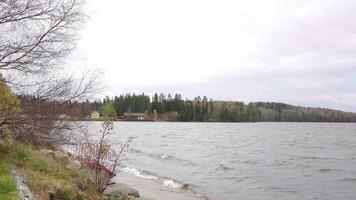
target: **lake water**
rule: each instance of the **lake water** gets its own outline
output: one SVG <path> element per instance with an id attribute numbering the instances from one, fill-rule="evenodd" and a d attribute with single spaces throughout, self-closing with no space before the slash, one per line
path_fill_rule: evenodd
<path id="1" fill-rule="evenodd" d="M 178 187 L 183 183 L 190 184 L 195 191 L 206 195 L 212 199 L 222 200 L 227 199 L 266 199 L 322 199 L 343 200 L 356 198 L 356 124 L 328 123 L 202 123 L 136 122 L 115 122 L 115 134 L 112 138 L 114 146 L 128 136 L 138 136 L 125 157 L 123 171 L 148 179 L 159 180 L 168 187 Z M 101 122 L 93 122 L 91 130 L 99 130 Z"/>

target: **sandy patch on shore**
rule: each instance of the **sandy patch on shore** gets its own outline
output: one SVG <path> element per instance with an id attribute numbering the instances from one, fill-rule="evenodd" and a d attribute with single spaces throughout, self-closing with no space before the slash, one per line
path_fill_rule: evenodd
<path id="1" fill-rule="evenodd" d="M 200 200 L 204 199 L 193 192 L 189 190 L 185 190 L 177 188 L 169 188 L 158 182 L 153 180 L 142 179 L 130 174 L 123 173 L 119 173 L 117 177 L 114 178 L 114 182 L 123 183 L 138 190 L 142 199 L 149 200 Z M 106 189 L 110 191 L 115 189 L 116 185 L 113 185 Z"/>

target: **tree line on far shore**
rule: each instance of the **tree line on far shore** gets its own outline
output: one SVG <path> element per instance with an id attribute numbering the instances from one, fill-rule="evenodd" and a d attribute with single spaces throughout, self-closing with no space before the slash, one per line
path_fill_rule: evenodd
<path id="1" fill-rule="evenodd" d="M 84 117 L 89 115 L 93 111 L 98 111 L 101 116 L 109 116 L 118 118 L 126 112 L 137 113 L 145 113 L 145 117 L 160 114 L 169 114 L 171 120 L 187 122 L 191 121 L 196 122 L 259 122 L 263 121 L 272 122 L 356 122 L 356 113 L 339 111 L 337 110 L 322 108 L 316 108 L 296 106 L 283 103 L 267 102 L 252 102 L 247 104 L 240 101 L 219 101 L 199 96 L 193 99 L 183 99 L 180 94 L 171 95 L 155 94 L 151 97 L 144 94 L 129 94 L 112 97 L 106 97 L 102 100 L 81 102 L 71 102 L 66 114 L 73 116 Z"/>

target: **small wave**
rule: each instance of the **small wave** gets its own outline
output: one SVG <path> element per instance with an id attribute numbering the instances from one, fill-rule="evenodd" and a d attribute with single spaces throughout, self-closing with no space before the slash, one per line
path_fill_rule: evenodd
<path id="1" fill-rule="evenodd" d="M 158 159 L 163 160 L 172 161 L 180 163 L 185 163 L 191 165 L 195 164 L 191 162 L 191 161 L 179 158 L 169 154 L 163 153 L 150 153 L 152 154 L 147 154 L 148 156 Z"/>
<path id="2" fill-rule="evenodd" d="M 125 167 L 120 169 L 122 172 L 133 175 L 139 178 L 155 181 L 159 182 L 160 183 L 166 187 L 172 189 L 178 189 L 185 190 L 184 187 L 184 186 L 188 185 L 188 189 L 187 190 L 191 192 L 197 196 L 198 197 L 205 200 L 211 200 L 209 197 L 202 193 L 196 191 L 189 186 L 193 186 L 189 184 L 185 184 L 184 184 L 172 179 L 155 175 L 149 172 L 139 171 L 138 169 L 134 168 Z"/>
<path id="3" fill-rule="evenodd" d="M 333 170 L 331 169 L 326 168 L 324 169 L 320 169 L 317 171 L 322 172 L 329 172 Z"/>
<path id="4" fill-rule="evenodd" d="M 162 177 L 157 176 L 146 172 L 139 171 L 138 169 L 134 168 L 125 167 L 120 169 L 122 172 L 133 175 L 139 178 L 145 179 L 152 180 L 160 182 L 165 186 L 172 189 L 179 188 L 181 188 L 183 184 L 179 183 L 176 181 Z"/>
<path id="5" fill-rule="evenodd" d="M 241 163 L 248 164 L 257 164 L 260 162 L 256 160 L 244 160 L 246 161 L 242 161 Z"/>
<path id="6" fill-rule="evenodd" d="M 175 157 L 168 154 L 163 153 L 159 154 L 161 153 L 150 153 L 152 154 L 148 154 L 148 156 L 162 160 L 175 159 Z"/>
<path id="7" fill-rule="evenodd" d="M 233 170 L 234 170 L 234 169 L 223 164 L 220 164 L 219 167 L 219 169 L 223 169 L 224 171 Z"/>
<path id="8" fill-rule="evenodd" d="M 293 163 L 287 160 L 275 160 L 274 163 L 270 164 L 273 166 L 286 166 L 294 164 Z"/>
<path id="9" fill-rule="evenodd" d="M 339 179 L 339 181 L 346 182 L 356 182 L 356 178 L 342 178 L 344 179 Z"/>
<path id="10" fill-rule="evenodd" d="M 180 188 L 183 186 L 181 184 L 177 183 L 172 180 L 164 180 L 163 183 L 163 185 L 169 188 L 175 189 L 176 188 Z"/>
<path id="11" fill-rule="evenodd" d="M 148 156 L 162 160 L 170 159 L 174 159 L 174 156 L 168 155 L 170 154 L 160 153 L 151 153 L 146 155 L 148 155 Z"/>
<path id="12" fill-rule="evenodd" d="M 337 169 L 325 168 L 321 168 L 323 169 L 318 169 L 319 172 L 325 172 L 338 171 L 343 171 L 341 169 Z"/>
<path id="13" fill-rule="evenodd" d="M 160 157 L 160 159 L 164 160 L 165 159 L 169 158 L 169 155 L 167 154 L 162 154 Z"/>
<path id="14" fill-rule="evenodd" d="M 310 156 L 303 156 L 299 157 L 299 159 L 303 159 L 316 160 L 334 160 L 335 158 L 328 157 L 324 157 Z"/>
<path id="15" fill-rule="evenodd" d="M 135 168 L 124 167 L 126 168 L 121 168 L 120 170 L 125 173 L 130 174 L 143 179 L 154 180 L 158 180 L 158 177 L 151 175 L 146 174 L 142 172 L 141 172 Z"/>
<path id="16" fill-rule="evenodd" d="M 259 190 L 263 188 L 262 186 L 258 186 L 254 187 L 248 188 L 248 190 Z"/>
<path id="17" fill-rule="evenodd" d="M 173 160 L 179 162 L 184 162 L 188 163 L 190 161 L 182 159 L 181 159 L 171 155 L 164 153 L 150 153 L 142 152 L 141 150 L 135 149 L 131 149 L 130 151 L 137 154 L 141 154 L 154 158 L 162 160 Z"/>
<path id="18" fill-rule="evenodd" d="M 141 150 L 135 149 L 130 149 L 131 152 L 139 154 L 140 152 L 141 154 Z"/>
<path id="19" fill-rule="evenodd" d="M 298 193 L 298 191 L 285 188 L 277 187 L 270 187 L 271 189 L 276 190 L 280 192 L 292 194 L 294 194 Z"/>

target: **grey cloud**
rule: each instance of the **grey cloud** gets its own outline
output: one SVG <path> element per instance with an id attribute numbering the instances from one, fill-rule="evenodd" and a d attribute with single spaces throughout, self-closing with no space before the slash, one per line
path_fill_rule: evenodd
<path id="1" fill-rule="evenodd" d="M 239 37 L 246 36 L 246 43 L 235 52 L 241 53 L 235 56 L 236 66 L 228 70 L 219 70 L 219 62 L 231 64 L 225 60 L 214 60 L 216 74 L 197 83 L 168 83 L 137 85 L 109 85 L 108 94 L 119 94 L 123 92 L 143 92 L 151 94 L 155 92 L 178 93 L 190 98 L 199 95 L 205 95 L 214 99 L 252 101 L 276 101 L 307 106 L 319 106 L 352 111 L 356 111 L 356 24 L 354 20 L 356 16 L 356 1 L 350 0 L 319 0 L 311 1 L 307 0 L 283 1 L 276 0 L 269 3 L 274 5 L 266 7 L 261 15 L 252 4 L 248 8 L 244 8 L 245 1 L 240 1 L 240 5 L 236 12 L 236 24 L 232 24 L 237 30 Z M 207 64 L 196 58 L 190 50 L 180 56 L 174 55 L 167 60 L 167 70 L 161 70 L 163 74 L 157 76 L 175 76 L 175 72 L 180 69 L 175 60 L 191 58 L 190 61 L 197 65 Z M 198 51 L 200 47 L 209 48 L 209 41 L 215 42 L 219 40 L 218 36 L 196 44 L 193 48 Z M 208 60 L 207 55 L 200 55 L 200 59 Z M 193 47 L 191 42 L 186 48 Z M 259 1 L 253 1 L 257 6 Z M 191 73 L 187 68 L 185 73 Z M 232 33 L 225 33 L 226 37 Z M 137 55 L 139 60 L 141 55 Z"/>
<path id="2" fill-rule="evenodd" d="M 144 92 L 150 94 L 155 92 L 172 93 L 181 93 L 183 96 L 191 98 L 198 95 L 211 97 L 215 99 L 226 100 L 238 100 L 247 102 L 256 101 L 273 101 L 289 103 L 297 105 L 308 106 L 326 107 L 348 111 L 356 111 L 356 67 L 342 67 L 338 69 L 316 70 L 318 69 L 294 72 L 282 71 L 284 72 L 274 71 L 267 71 L 241 75 L 235 74 L 214 77 L 207 81 L 197 84 L 177 84 L 160 86 L 125 87 L 126 92 L 135 91 L 139 93 Z"/>

